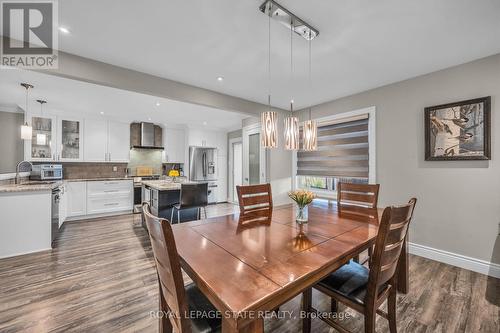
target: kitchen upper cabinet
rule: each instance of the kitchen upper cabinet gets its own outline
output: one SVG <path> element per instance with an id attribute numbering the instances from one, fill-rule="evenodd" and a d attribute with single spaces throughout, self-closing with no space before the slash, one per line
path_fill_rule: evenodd
<path id="1" fill-rule="evenodd" d="M 81 119 L 75 119 L 64 117 L 58 117 L 47 115 L 42 116 L 32 115 L 27 117 L 31 123 L 33 128 L 32 140 L 25 142 L 25 156 L 28 160 L 35 161 L 83 161 L 83 150 L 81 145 L 83 133 L 82 125 L 83 123 Z"/>
<path id="2" fill-rule="evenodd" d="M 56 160 L 56 154 L 57 156 L 56 147 L 57 147 L 56 130 L 57 126 L 56 117 L 48 116 L 36 116 L 27 116 L 28 121 L 32 126 L 32 140 L 25 140 L 25 159 L 35 161 L 52 161 Z"/>
<path id="3" fill-rule="evenodd" d="M 164 143 L 163 144 L 165 149 L 163 153 L 163 163 L 185 163 L 185 154 L 186 150 L 185 139 L 185 129 L 176 129 L 166 128 L 163 132 Z"/>
<path id="4" fill-rule="evenodd" d="M 130 131 L 129 124 L 125 123 L 115 122 L 103 120 L 97 120 L 87 119 L 85 122 L 85 131 L 84 160 L 90 162 L 128 162 L 130 149 L 129 145 L 130 137 Z"/>
<path id="5" fill-rule="evenodd" d="M 82 127 L 83 121 L 80 119 L 76 119 L 62 118 L 58 117 L 57 138 L 57 161 L 83 161 L 83 156 L 82 141 L 83 131 Z"/>
<path id="6" fill-rule="evenodd" d="M 108 122 L 105 120 L 101 120 L 85 119 L 85 131 L 84 160 L 90 162 L 103 162 L 107 160 L 107 151 L 108 129 Z"/>
<path id="7" fill-rule="evenodd" d="M 130 156 L 130 148 L 129 144 L 130 140 L 130 126 L 128 123 L 114 122 L 110 121 L 108 124 L 108 161 L 117 162 L 129 162 Z"/>
<path id="8" fill-rule="evenodd" d="M 83 216 L 87 214 L 87 193 L 86 182 L 68 182 L 65 185 L 65 193 L 67 201 L 66 200 L 67 206 L 66 211 L 67 217 Z"/>
<path id="9" fill-rule="evenodd" d="M 203 130 L 195 129 L 189 129 L 188 141 L 189 145 L 189 146 L 212 147 L 217 147 L 217 137 L 216 132 L 212 131 Z"/>

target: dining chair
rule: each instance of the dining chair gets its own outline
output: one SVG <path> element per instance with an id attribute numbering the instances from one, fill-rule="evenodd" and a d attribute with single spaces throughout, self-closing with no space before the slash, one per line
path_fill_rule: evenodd
<path id="1" fill-rule="evenodd" d="M 176 332 L 188 333 L 195 332 L 219 332 L 221 327 L 221 320 L 216 318 L 209 318 L 211 314 L 216 314 L 217 310 L 197 287 L 194 283 L 184 286 L 179 256 L 177 250 L 174 237 L 170 223 L 167 220 L 159 218 L 151 214 L 150 205 L 147 203 L 143 203 L 143 214 L 145 219 L 154 256 L 159 286 L 159 333 L 171 333 L 173 328 Z M 202 315 L 193 319 L 192 313 L 198 313 Z"/>
<path id="2" fill-rule="evenodd" d="M 368 222 L 374 220 L 377 216 L 378 211 L 377 210 L 378 196 L 380 185 L 378 184 L 356 184 L 340 182 L 337 185 L 337 203 L 338 211 L 340 216 Z M 368 261 L 369 263 L 374 248 L 370 247 L 368 249 L 368 255 L 366 259 L 360 263 L 364 264 Z M 354 260 L 359 263 L 359 256 L 355 256 Z"/>
<path id="3" fill-rule="evenodd" d="M 376 314 L 380 315 L 389 321 L 389 328 L 391 333 L 397 333 L 396 312 L 397 277 L 396 271 L 415 205 L 417 200 L 413 197 L 407 205 L 387 207 L 383 213 L 376 240 L 372 264 L 370 269 L 358 263 L 351 261 L 322 280 L 312 287 L 332 298 L 335 302 L 339 301 L 351 308 L 363 314 L 365 319 L 365 333 L 375 332 Z M 303 310 L 309 313 L 319 312 L 311 306 L 312 296 L 312 289 L 307 289 L 303 295 Z M 337 322 L 326 316 L 317 316 L 335 329 L 341 332 L 350 332 Z M 303 321 L 303 332 L 310 332 L 311 316 L 307 315 Z M 388 299 L 388 311 L 385 312 L 378 308 Z"/>
<path id="4" fill-rule="evenodd" d="M 195 183 L 193 184 L 181 184 L 180 196 L 180 200 L 178 204 L 174 205 L 171 210 L 171 221 L 173 224 L 174 211 L 177 210 L 177 223 L 180 223 L 180 211 L 188 209 L 197 209 L 197 219 L 200 219 L 200 212 L 203 208 L 205 218 L 207 218 L 206 209 L 207 204 L 208 206 L 208 183 Z"/>
<path id="5" fill-rule="evenodd" d="M 236 186 L 237 191 L 240 210 L 240 215 L 255 216 L 268 216 L 271 210 L 272 212 L 273 206 L 271 186 L 268 182 L 267 184 L 250 185 L 242 186 Z"/>

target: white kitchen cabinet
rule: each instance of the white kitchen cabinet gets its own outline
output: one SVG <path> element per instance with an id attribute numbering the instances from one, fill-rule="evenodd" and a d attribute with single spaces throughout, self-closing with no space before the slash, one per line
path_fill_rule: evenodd
<path id="1" fill-rule="evenodd" d="M 32 140 L 24 140 L 25 146 L 25 159 L 32 161 L 52 161 L 56 160 L 56 155 L 57 141 L 56 137 L 57 131 L 57 122 L 56 117 L 46 115 L 42 116 L 34 115 L 27 115 L 26 118 L 27 122 L 32 125 Z"/>
<path id="2" fill-rule="evenodd" d="M 48 115 L 38 116 L 40 115 L 28 115 L 27 118 L 33 129 L 32 140 L 25 140 L 25 159 L 32 161 L 83 161 L 83 149 L 82 145 L 83 139 L 83 121 L 77 118 L 59 117 Z"/>
<path id="3" fill-rule="evenodd" d="M 87 162 L 103 162 L 107 160 L 107 155 L 108 125 L 106 120 L 102 120 L 85 119 L 85 132 L 84 139 L 85 137 L 84 152 L 84 160 Z M 128 148 L 128 141 L 127 146 Z"/>
<path id="4" fill-rule="evenodd" d="M 64 161 L 68 162 L 83 161 L 83 149 L 82 145 L 83 141 L 83 120 L 77 118 L 57 117 L 57 131 L 56 135 L 57 139 L 57 161 Z"/>
<path id="5" fill-rule="evenodd" d="M 85 129 L 84 160 L 87 162 L 129 162 L 130 142 L 130 125 L 125 123 L 102 120 L 85 119 Z"/>
<path id="6" fill-rule="evenodd" d="M 164 142 L 163 163 L 185 163 L 185 154 L 186 150 L 185 139 L 185 129 L 177 129 L 167 128 L 163 130 Z"/>
<path id="7" fill-rule="evenodd" d="M 59 194 L 60 201 L 59 202 L 59 228 L 64 223 L 67 218 L 67 193 L 66 186 L 61 186 L 61 190 Z"/>
<path id="8" fill-rule="evenodd" d="M 114 181 L 91 181 L 87 182 L 87 215 L 110 213 L 129 210 L 132 211 L 133 207 L 133 184 L 132 180 L 118 180 Z"/>
<path id="9" fill-rule="evenodd" d="M 115 122 L 110 121 L 108 124 L 108 161 L 117 162 L 129 162 L 130 156 L 130 124 L 127 123 Z"/>
<path id="10" fill-rule="evenodd" d="M 188 136 L 188 138 L 189 146 L 212 147 L 216 147 L 217 145 L 217 137 L 216 132 L 212 131 L 195 129 L 189 129 Z"/>
<path id="11" fill-rule="evenodd" d="M 65 185 L 66 189 L 67 201 L 67 217 L 71 217 L 82 216 L 87 214 L 87 189 L 86 182 L 67 182 Z"/>

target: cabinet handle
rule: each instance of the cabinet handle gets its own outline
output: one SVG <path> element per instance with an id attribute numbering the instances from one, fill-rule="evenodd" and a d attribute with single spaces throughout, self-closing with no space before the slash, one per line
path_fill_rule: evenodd
<path id="1" fill-rule="evenodd" d="M 108 203 L 104 204 L 104 206 L 115 206 L 120 204 L 118 203 Z"/>
<path id="2" fill-rule="evenodd" d="M 109 161 L 111 161 L 111 153 L 109 153 Z"/>
<path id="3" fill-rule="evenodd" d="M 103 192 L 107 193 L 111 193 L 120 192 L 117 190 L 106 190 Z"/>

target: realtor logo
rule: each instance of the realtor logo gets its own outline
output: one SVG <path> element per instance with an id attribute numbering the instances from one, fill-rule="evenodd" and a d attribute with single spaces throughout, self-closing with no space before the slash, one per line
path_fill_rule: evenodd
<path id="1" fill-rule="evenodd" d="M 16 67 L 34 69 L 54 69 L 58 67 L 57 46 L 58 39 L 57 30 L 57 0 L 50 1 L 1 1 L 2 34 L 1 66 Z"/>

